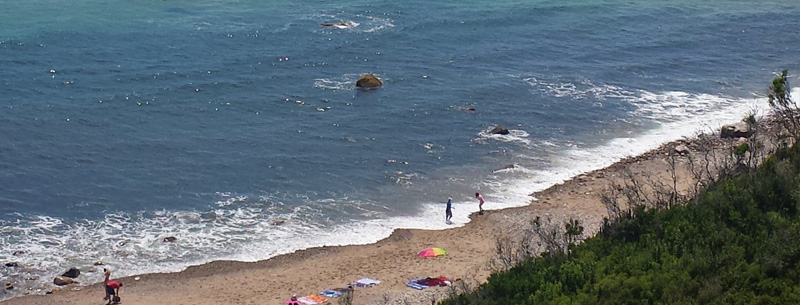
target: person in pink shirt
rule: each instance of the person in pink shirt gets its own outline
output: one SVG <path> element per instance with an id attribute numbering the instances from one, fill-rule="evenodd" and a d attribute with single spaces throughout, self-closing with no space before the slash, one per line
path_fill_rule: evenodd
<path id="1" fill-rule="evenodd" d="M 485 201 L 484 202 L 484 198 L 478 191 L 477 193 L 476 191 L 475 196 L 479 201 L 479 214 L 481 214 L 482 216 L 484 209 L 483 211 L 482 205 L 483 205 Z"/>

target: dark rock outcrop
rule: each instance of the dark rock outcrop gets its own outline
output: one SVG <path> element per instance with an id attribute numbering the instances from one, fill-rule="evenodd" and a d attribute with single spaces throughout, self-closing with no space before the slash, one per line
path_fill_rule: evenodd
<path id="1" fill-rule="evenodd" d="M 73 267 L 61 275 L 64 277 L 73 278 L 78 278 L 76 277 L 80 276 L 80 271 L 78 268 L 74 267 Z"/>
<path id="2" fill-rule="evenodd" d="M 382 86 L 382 81 L 375 76 L 375 75 L 371 73 L 368 73 L 363 75 L 357 80 L 356 85 L 357 87 L 370 89 L 373 88 L 377 88 Z"/>
<path id="3" fill-rule="evenodd" d="M 163 240 L 163 242 L 166 242 L 171 243 L 176 241 L 177 239 L 177 238 L 173 236 L 168 236 L 170 237 L 165 237 Z"/>
<path id="4" fill-rule="evenodd" d="M 505 135 L 509 134 L 509 130 L 505 127 L 501 125 L 497 125 L 499 126 L 496 126 L 492 129 L 489 132 L 492 134 L 496 134 Z"/>

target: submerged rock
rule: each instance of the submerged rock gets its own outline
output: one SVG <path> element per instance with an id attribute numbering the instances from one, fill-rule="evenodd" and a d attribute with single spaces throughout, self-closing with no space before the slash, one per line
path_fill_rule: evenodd
<path id="1" fill-rule="evenodd" d="M 491 131 L 490 129 L 489 133 L 494 134 L 506 135 L 510 133 L 508 129 L 505 127 L 501 125 L 497 125 L 499 126 L 495 126 Z"/>
<path id="2" fill-rule="evenodd" d="M 350 21 L 340 21 L 338 22 L 320 22 L 319 25 L 325 27 L 330 27 L 342 29 L 354 27 L 358 26 L 358 23 L 357 23 Z"/>
<path id="3" fill-rule="evenodd" d="M 163 242 L 166 242 L 171 243 L 176 241 L 177 239 L 177 238 L 173 236 L 168 236 L 170 237 L 165 237 L 163 240 Z"/>
<path id="4" fill-rule="evenodd" d="M 283 224 L 287 221 L 282 219 L 278 219 L 276 220 L 272 220 L 270 224 L 274 226 L 278 226 Z"/>
<path id="5" fill-rule="evenodd" d="M 217 215 L 215 212 L 211 211 L 209 212 L 203 213 L 200 215 L 201 219 L 208 221 L 213 221 L 217 219 Z"/>

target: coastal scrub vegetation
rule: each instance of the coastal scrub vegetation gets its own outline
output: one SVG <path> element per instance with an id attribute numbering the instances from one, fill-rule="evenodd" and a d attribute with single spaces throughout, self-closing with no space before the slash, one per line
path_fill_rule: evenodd
<path id="1" fill-rule="evenodd" d="M 779 145 L 770 147 L 751 138 L 728 146 L 720 159 L 698 162 L 716 158 L 714 150 L 702 145 L 690 159 L 689 172 L 699 181 L 689 194 L 681 195 L 674 184 L 645 184 L 633 176 L 625 177 L 623 183 L 611 186 L 602 198 L 610 213 L 598 234 L 582 241 L 583 228 L 578 221 L 571 220 L 561 225 L 538 219 L 532 221 L 530 230 L 519 240 L 498 239 L 497 244 L 498 256 L 491 265 L 494 272 L 486 282 L 475 289 L 454 293 L 440 304 L 696 304 L 800 304 L 800 145 Z M 775 132 L 796 142 L 799 130 L 797 108 L 788 95 L 787 72 L 783 71 L 770 86 L 769 98 L 780 130 Z M 667 158 L 675 171 L 675 159 Z M 539 243 L 540 255 L 532 248 Z M 712 140 L 700 138 L 700 142 Z"/>

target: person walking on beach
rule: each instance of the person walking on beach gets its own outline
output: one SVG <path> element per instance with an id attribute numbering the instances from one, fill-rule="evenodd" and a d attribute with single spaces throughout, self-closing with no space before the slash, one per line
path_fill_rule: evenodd
<path id="1" fill-rule="evenodd" d="M 482 206 L 484 203 L 485 202 L 483 196 L 478 192 L 476 192 L 475 195 L 479 202 L 479 214 L 482 215 L 483 215 L 484 209 L 483 211 Z"/>
<path id="2" fill-rule="evenodd" d="M 452 213 L 452 198 L 448 196 L 448 200 L 446 204 L 446 223 L 451 223 Z"/>

